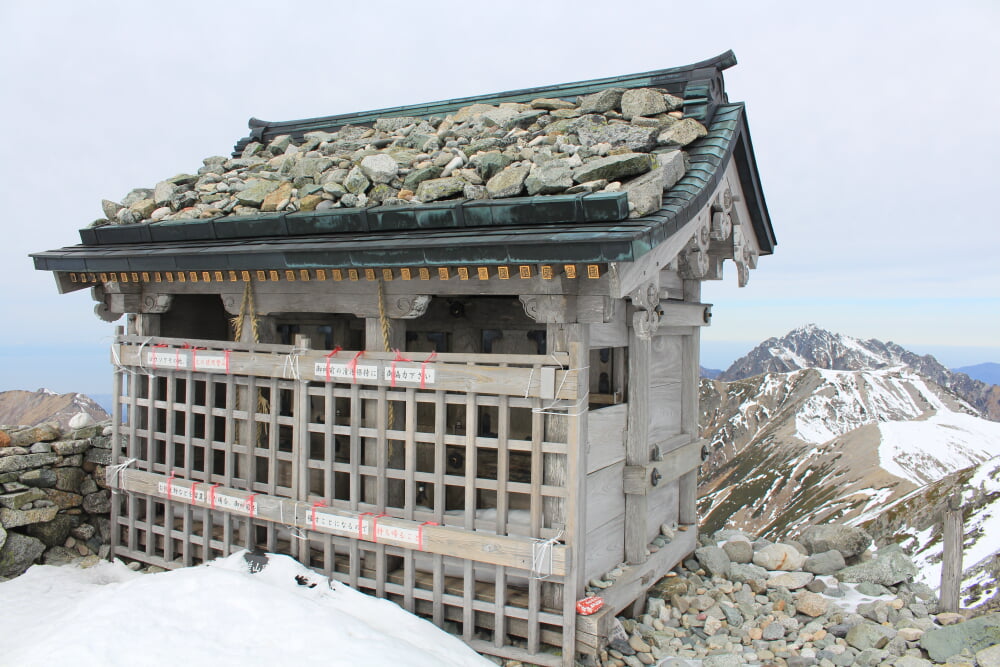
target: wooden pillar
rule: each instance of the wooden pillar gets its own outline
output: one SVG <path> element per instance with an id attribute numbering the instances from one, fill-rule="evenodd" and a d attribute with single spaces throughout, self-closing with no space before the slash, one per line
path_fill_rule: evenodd
<path id="1" fill-rule="evenodd" d="M 649 441 L 649 401 L 651 350 L 651 337 L 641 334 L 632 318 L 629 322 L 628 334 L 629 346 L 628 407 L 626 449 L 626 466 L 644 466 L 650 462 Z M 632 565 L 646 561 L 647 541 L 647 498 L 645 493 L 625 493 L 625 560 Z M 635 315 L 641 317 L 644 311 L 636 311 Z"/>
<path id="2" fill-rule="evenodd" d="M 681 420 L 682 432 L 689 435 L 693 441 L 699 439 L 700 327 L 693 327 L 692 333 L 682 338 L 682 393 Z M 697 468 L 680 476 L 678 492 L 678 523 L 683 524 L 694 525 L 698 524 L 697 511 Z M 684 280 L 684 300 L 689 303 L 699 303 L 701 295 L 701 282 L 697 280 Z"/>
<path id="3" fill-rule="evenodd" d="M 308 462 L 310 455 L 310 437 L 308 426 L 310 419 L 308 388 L 309 373 L 305 372 L 296 382 L 293 396 L 294 406 L 294 426 L 293 460 L 295 464 L 292 471 L 291 496 L 303 502 L 308 500 Z M 310 563 L 310 540 L 300 540 L 298 544 L 298 560 L 306 565 Z M 294 345 L 296 351 L 307 351 L 311 349 L 311 339 L 304 335 L 296 335 Z"/>
<path id="4" fill-rule="evenodd" d="M 963 515 L 960 495 L 956 494 L 949 499 L 943 514 L 943 546 L 940 597 L 940 610 L 947 612 L 958 612 L 962 579 L 963 541 Z"/>

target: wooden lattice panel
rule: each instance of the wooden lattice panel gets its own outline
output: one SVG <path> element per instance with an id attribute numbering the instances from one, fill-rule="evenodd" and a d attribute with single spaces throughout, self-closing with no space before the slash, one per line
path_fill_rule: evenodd
<path id="1" fill-rule="evenodd" d="M 226 345 L 121 339 L 114 356 L 127 376 L 127 390 L 117 398 L 126 422 L 120 426 L 120 462 L 135 460 L 111 482 L 118 489 L 114 515 L 115 554 L 166 567 L 194 565 L 246 547 L 290 554 L 314 568 L 372 594 L 397 600 L 403 607 L 454 629 L 479 650 L 515 656 L 510 637 L 519 637 L 540 663 L 553 661 L 539 650 L 546 644 L 573 649 L 565 615 L 576 595 L 576 575 L 560 567 L 574 541 L 567 531 L 567 510 L 576 502 L 574 485 L 567 483 L 572 418 L 556 406 L 576 398 L 576 380 L 557 357 L 505 355 L 501 365 L 484 355 L 440 355 L 432 365 L 371 353 L 325 353 L 280 346 Z M 359 528 L 358 536 L 329 527 L 346 523 Z"/>

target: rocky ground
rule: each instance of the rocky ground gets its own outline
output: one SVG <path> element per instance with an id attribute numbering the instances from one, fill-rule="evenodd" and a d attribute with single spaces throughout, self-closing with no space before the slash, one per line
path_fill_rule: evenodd
<path id="1" fill-rule="evenodd" d="M 446 116 L 380 118 L 371 126 L 344 126 L 333 132 L 311 131 L 299 140 L 284 134 L 264 144 L 252 141 L 237 158 L 207 157 L 195 174 L 180 174 L 148 188 L 135 188 L 119 201 L 103 200 L 103 216 L 95 225 L 182 220 L 269 212 L 318 211 L 341 207 L 418 204 L 446 199 L 496 199 L 528 195 L 571 194 L 604 191 L 628 191 L 632 217 L 659 210 L 664 190 L 673 186 L 687 170 L 683 147 L 708 133 L 697 120 L 683 117 L 684 100 L 662 90 L 611 88 L 572 100 L 539 98 L 527 103 L 473 104 Z"/>
<path id="2" fill-rule="evenodd" d="M 917 570 L 901 550 L 892 546 L 870 552 L 871 538 L 859 528 L 820 525 L 806 530 L 798 541 L 770 542 L 727 529 L 701 539 L 695 554 L 649 591 L 645 613 L 636 618 L 619 617 L 622 632 L 602 658 L 605 665 L 637 667 L 641 665 L 701 665 L 708 667 L 751 665 L 823 666 L 894 665 L 909 667 L 938 664 L 987 667 L 1000 666 L 1000 614 L 986 614 L 972 619 L 961 613 L 939 613 L 935 595 L 927 586 L 911 581 Z"/>

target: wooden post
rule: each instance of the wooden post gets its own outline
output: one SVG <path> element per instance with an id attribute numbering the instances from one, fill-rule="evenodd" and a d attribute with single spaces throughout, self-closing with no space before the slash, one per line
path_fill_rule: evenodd
<path id="1" fill-rule="evenodd" d="M 943 546 L 940 597 L 940 611 L 957 612 L 959 608 L 959 599 L 962 579 L 963 539 L 963 516 L 960 494 L 955 494 L 949 500 L 943 514 Z"/>
<path id="2" fill-rule="evenodd" d="M 112 434 L 112 465 L 118 465 L 122 462 L 123 454 L 121 445 L 122 431 L 122 409 L 121 405 L 122 385 L 125 380 L 131 380 L 132 375 L 127 375 L 121 367 L 115 366 L 113 374 Z M 122 497 L 117 489 L 113 487 L 110 522 L 111 526 L 110 535 L 110 547 L 107 559 L 113 561 L 119 542 L 121 531 L 119 520 Z M 134 388 L 137 383 L 132 382 L 128 391 L 128 399 L 131 405 L 135 404 Z M 124 327 L 115 327 L 116 340 L 111 344 L 115 345 L 124 333 Z M 120 480 L 114 479 L 112 483 L 114 487 L 118 486 Z M 129 428 L 134 430 L 134 424 L 130 422 Z M 130 534 L 135 531 L 130 529 Z"/>
<path id="3" fill-rule="evenodd" d="M 649 371 L 651 356 L 651 339 L 647 336 L 640 336 L 634 326 L 629 326 L 628 425 L 626 444 L 626 466 L 642 466 L 649 463 L 648 433 L 649 429 L 649 392 L 650 380 Z M 645 494 L 625 493 L 625 525 L 624 548 L 626 562 L 632 564 L 642 563 L 646 560 L 647 540 L 647 499 Z"/>
<path id="4" fill-rule="evenodd" d="M 295 454 L 291 485 L 293 497 L 300 501 L 308 501 L 308 477 L 309 473 L 308 464 L 310 453 L 309 415 L 308 374 L 296 378 L 294 397 L 295 406 L 293 412 L 295 421 L 293 450 Z M 310 539 L 299 540 L 298 551 L 298 560 L 308 565 L 310 561 Z M 308 336 L 296 335 L 294 343 L 296 350 L 307 351 L 311 349 L 311 340 Z M 272 481 L 277 475 L 277 471 L 271 469 Z M 272 413 L 276 407 L 272 405 Z"/>
<path id="5" fill-rule="evenodd" d="M 694 327 L 691 335 L 683 337 L 682 350 L 682 431 L 691 436 L 692 440 L 697 440 L 699 435 L 700 327 Z M 698 524 L 697 509 L 697 467 L 681 477 L 679 481 L 678 523 L 690 525 Z M 700 303 L 701 293 L 701 282 L 697 280 L 684 280 L 683 286 L 685 302 Z"/>

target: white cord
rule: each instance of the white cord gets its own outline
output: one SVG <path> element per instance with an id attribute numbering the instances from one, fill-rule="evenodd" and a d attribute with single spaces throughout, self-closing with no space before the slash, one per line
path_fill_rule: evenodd
<path id="1" fill-rule="evenodd" d="M 293 348 L 289 355 L 285 357 L 282 372 L 282 377 L 288 378 L 290 374 L 292 378 L 297 381 L 301 380 L 299 368 L 299 360 L 301 355 L 308 351 L 304 348 Z"/>
<path id="2" fill-rule="evenodd" d="M 126 480 L 125 478 L 126 470 L 128 467 L 137 462 L 137 458 L 130 458 L 123 462 L 123 463 L 107 467 L 106 472 L 106 480 L 113 481 L 112 494 L 117 494 L 118 489 L 124 488 Z"/>
<path id="3" fill-rule="evenodd" d="M 546 540 L 539 538 L 533 540 L 532 547 L 532 555 L 531 576 L 533 579 L 542 580 L 546 579 L 552 574 L 553 568 L 553 547 L 561 539 L 563 532 L 559 531 L 555 536 Z M 544 567 L 544 574 L 542 571 Z"/>

